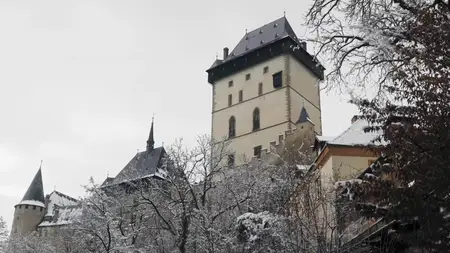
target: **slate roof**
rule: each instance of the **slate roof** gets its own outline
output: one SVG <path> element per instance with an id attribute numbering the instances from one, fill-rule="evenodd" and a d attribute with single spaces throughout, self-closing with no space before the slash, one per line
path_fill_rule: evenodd
<path id="1" fill-rule="evenodd" d="M 296 123 L 299 124 L 299 123 L 303 123 L 308 121 L 312 123 L 306 110 L 304 107 L 302 107 L 299 117 Z"/>
<path id="2" fill-rule="evenodd" d="M 162 162 L 162 158 L 164 157 L 165 151 L 163 147 L 159 147 L 151 150 L 137 153 L 115 178 L 109 181 L 109 184 L 116 184 L 137 179 L 142 178 L 159 173 L 158 167 L 160 167 Z"/>
<path id="3" fill-rule="evenodd" d="M 50 217 L 46 216 L 42 222 L 37 226 L 41 228 L 44 227 L 60 226 L 67 225 L 72 223 L 82 215 L 82 210 L 81 206 L 77 205 L 69 205 L 71 206 L 66 206 L 58 207 L 60 206 L 55 206 L 55 215 Z"/>
<path id="4" fill-rule="evenodd" d="M 241 56 L 249 52 L 267 45 L 272 43 L 280 39 L 284 38 L 288 36 L 295 40 L 296 42 L 300 43 L 295 33 L 286 18 L 283 17 L 276 20 L 247 33 L 236 46 L 224 61 L 227 61 Z"/>
<path id="5" fill-rule="evenodd" d="M 39 168 L 39 169 L 32 181 L 24 196 L 19 204 L 23 204 L 27 203 L 29 204 L 35 202 L 41 204 L 45 203 L 43 185 L 42 175 L 41 168 Z"/>

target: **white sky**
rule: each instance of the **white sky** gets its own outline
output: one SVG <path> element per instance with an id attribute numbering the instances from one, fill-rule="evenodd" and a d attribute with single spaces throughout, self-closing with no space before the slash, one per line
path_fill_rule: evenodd
<path id="1" fill-rule="evenodd" d="M 45 193 L 50 193 L 56 185 L 57 190 L 75 197 L 83 194 L 82 186 L 92 176 L 100 183 L 108 173 L 114 177 L 135 154 L 137 149 L 144 150 L 152 115 L 155 114 L 155 132 L 156 146 L 172 143 L 176 138 L 182 137 L 191 144 L 198 134 L 210 134 L 211 90 L 205 70 L 210 67 L 217 53 L 222 54 L 222 48 L 226 46 L 231 50 L 239 41 L 247 29 L 252 30 L 282 16 L 285 10 L 289 22 L 300 39 L 308 33 L 303 26 L 305 13 L 312 0 L 282 0 L 267 2 L 254 0 L 202 1 L 108 0 L 39 0 L 1 0 L 0 5 L 0 116 L 0 214 L 11 225 L 14 204 L 19 202 L 36 172 L 42 158 Z M 349 126 L 351 117 L 356 113 L 355 107 L 346 103 L 347 99 L 335 94 L 322 94 L 322 112 L 324 135 L 337 135 Z"/>

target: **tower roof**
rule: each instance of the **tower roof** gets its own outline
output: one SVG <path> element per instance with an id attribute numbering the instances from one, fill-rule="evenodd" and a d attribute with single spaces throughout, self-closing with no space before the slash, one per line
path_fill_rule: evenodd
<path id="1" fill-rule="evenodd" d="M 41 206 L 45 202 L 44 198 L 43 181 L 42 179 L 41 166 L 33 179 L 24 196 L 19 204 L 24 204 L 37 205 Z"/>
<path id="2" fill-rule="evenodd" d="M 282 17 L 247 33 L 244 36 L 229 55 L 224 61 L 226 61 L 242 56 L 251 51 L 256 49 L 267 45 L 273 42 L 286 37 L 291 37 L 295 41 L 299 43 L 299 41 L 295 33 L 286 18 Z"/>
<path id="3" fill-rule="evenodd" d="M 302 107 L 299 117 L 296 123 L 298 124 L 301 123 L 308 122 L 308 121 L 312 123 L 306 110 L 304 107 Z"/>
<path id="4" fill-rule="evenodd" d="M 208 82 L 212 84 L 221 79 L 247 68 L 266 61 L 272 58 L 283 54 L 287 54 L 291 55 L 300 62 L 315 75 L 318 79 L 323 80 L 324 76 L 324 68 L 316 58 L 308 53 L 306 49 L 306 43 L 299 40 L 285 16 L 280 18 L 249 32 L 246 32 L 244 36 L 229 54 L 227 48 L 224 49 L 223 59 L 216 59 L 212 66 L 207 70 L 208 74 Z"/>

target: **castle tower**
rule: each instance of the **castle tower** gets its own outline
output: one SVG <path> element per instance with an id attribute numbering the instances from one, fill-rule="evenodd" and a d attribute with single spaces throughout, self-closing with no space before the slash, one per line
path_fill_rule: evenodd
<path id="1" fill-rule="evenodd" d="M 41 169 L 40 167 L 20 203 L 15 206 L 14 218 L 12 228 L 12 234 L 16 233 L 21 234 L 26 234 L 36 230 L 37 226 L 42 220 L 45 213 L 45 203 L 42 176 Z"/>
<path id="2" fill-rule="evenodd" d="M 229 161 L 239 165 L 251 158 L 261 156 L 262 151 L 269 148 L 271 143 L 279 144 L 286 138 L 286 134 L 297 128 L 296 120 L 300 117 L 302 107 L 308 111 L 308 117 L 313 124 L 315 133 L 320 135 L 322 131 L 321 121 L 320 95 L 318 82 L 323 79 L 324 68 L 307 52 L 306 44 L 298 39 L 286 18 L 283 17 L 252 31 L 247 33 L 230 53 L 227 47 L 223 51 L 223 59 L 217 59 L 207 71 L 208 75 L 208 82 L 212 84 L 213 92 L 212 115 L 212 137 L 218 142 L 225 139 L 230 141 Z"/>

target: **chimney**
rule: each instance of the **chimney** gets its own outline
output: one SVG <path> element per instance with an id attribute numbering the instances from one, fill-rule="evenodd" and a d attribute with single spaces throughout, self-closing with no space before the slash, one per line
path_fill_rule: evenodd
<path id="1" fill-rule="evenodd" d="M 223 50 L 223 60 L 224 60 L 228 57 L 229 53 L 229 50 L 226 46 Z"/>
<path id="2" fill-rule="evenodd" d="M 300 43 L 302 48 L 306 51 L 307 51 L 307 43 L 304 41 Z"/>
<path id="3" fill-rule="evenodd" d="M 357 119 L 358 121 L 358 115 L 354 115 L 351 120 L 351 124 L 353 124 Z"/>

